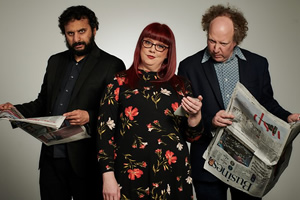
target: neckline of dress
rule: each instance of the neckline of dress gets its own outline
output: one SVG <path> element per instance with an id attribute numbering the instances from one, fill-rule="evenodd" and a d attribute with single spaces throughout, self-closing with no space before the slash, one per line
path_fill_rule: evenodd
<path id="1" fill-rule="evenodd" d="M 158 75 L 157 72 L 142 70 L 144 69 L 138 69 L 138 71 L 141 76 L 142 79 L 143 77 L 143 80 L 148 81 L 156 80 L 158 79 Z"/>

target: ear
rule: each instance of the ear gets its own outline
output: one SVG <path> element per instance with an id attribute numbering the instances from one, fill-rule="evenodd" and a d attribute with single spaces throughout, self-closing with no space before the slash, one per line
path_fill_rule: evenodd
<path id="1" fill-rule="evenodd" d="M 95 36 L 97 31 L 95 27 L 93 30 L 93 35 Z"/>

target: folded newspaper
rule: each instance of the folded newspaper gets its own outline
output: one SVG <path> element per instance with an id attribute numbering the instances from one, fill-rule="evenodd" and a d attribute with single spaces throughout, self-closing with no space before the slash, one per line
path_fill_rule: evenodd
<path id="1" fill-rule="evenodd" d="M 282 173 L 288 165 L 291 154 L 293 141 L 300 131 L 300 121 L 289 124 L 280 119 L 269 112 L 262 106 L 258 102 L 242 84 L 238 83 L 234 91 L 226 111 L 231 113 L 235 116 L 232 125 L 218 129 L 215 136 L 208 147 L 203 156 L 205 160 L 204 168 L 222 181 L 231 186 L 256 197 L 262 197 L 270 191 L 276 183 Z"/>
<path id="2" fill-rule="evenodd" d="M 84 126 L 67 126 L 65 122 L 64 124 L 65 118 L 64 116 L 53 116 L 34 118 L 25 118 L 16 108 L 12 108 L 12 109 L 0 111 L 0 119 L 4 119 L 10 121 L 14 127 L 18 127 L 28 133 L 48 146 L 50 145 L 59 144 L 75 141 L 91 137 L 88 135 Z"/>

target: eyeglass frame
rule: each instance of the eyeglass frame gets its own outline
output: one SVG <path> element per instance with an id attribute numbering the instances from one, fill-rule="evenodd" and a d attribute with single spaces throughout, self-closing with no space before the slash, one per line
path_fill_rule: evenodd
<path id="1" fill-rule="evenodd" d="M 155 44 L 148 40 L 144 40 L 143 38 L 142 42 L 142 46 L 146 48 L 152 48 L 153 44 L 155 46 L 155 50 L 159 52 L 162 52 L 169 48 L 170 47 L 160 44 Z M 144 45 L 144 42 L 147 42 L 151 44 L 151 46 L 147 47 Z M 159 46 L 163 47 L 163 50 L 162 51 L 157 49 L 157 46 Z"/>

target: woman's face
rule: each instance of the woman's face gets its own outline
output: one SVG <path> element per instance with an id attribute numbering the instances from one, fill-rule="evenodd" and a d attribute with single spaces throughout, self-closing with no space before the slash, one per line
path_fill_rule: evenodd
<path id="1" fill-rule="evenodd" d="M 167 57 L 168 53 L 168 45 L 165 44 L 157 40 L 152 39 L 147 37 L 143 39 L 140 53 L 141 61 L 139 68 L 143 70 L 156 72 L 160 70 L 162 64 Z"/>

